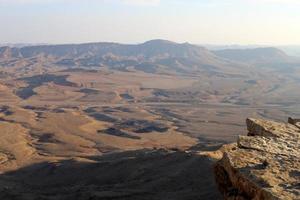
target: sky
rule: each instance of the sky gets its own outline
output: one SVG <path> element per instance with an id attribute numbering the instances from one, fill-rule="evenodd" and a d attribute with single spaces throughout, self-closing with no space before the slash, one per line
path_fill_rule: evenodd
<path id="1" fill-rule="evenodd" d="M 67 43 L 101 42 L 140 43 L 153 39 L 165 39 L 177 42 L 187 42 L 197 44 L 210 44 L 227 45 L 236 44 L 247 45 L 251 44 L 264 45 L 300 45 L 300 0 L 0 0 L 0 43 L 48 43 L 52 44 Z"/>

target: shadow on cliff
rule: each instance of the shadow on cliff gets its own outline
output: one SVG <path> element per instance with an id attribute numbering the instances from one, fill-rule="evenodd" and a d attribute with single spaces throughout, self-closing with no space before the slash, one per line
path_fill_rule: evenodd
<path id="1" fill-rule="evenodd" d="M 169 152 L 162 150 L 142 150 L 120 153 L 116 153 L 98 157 L 90 157 L 88 161 L 67 160 L 56 162 L 46 162 L 32 165 L 15 171 L 0 175 L 0 199 L 19 200 L 27 199 L 34 200 L 48 200 L 52 199 L 75 200 L 118 199 L 127 200 L 165 200 L 169 199 L 176 200 L 213 199 L 221 199 L 215 184 L 213 172 L 213 162 L 207 158 L 183 152 Z"/>

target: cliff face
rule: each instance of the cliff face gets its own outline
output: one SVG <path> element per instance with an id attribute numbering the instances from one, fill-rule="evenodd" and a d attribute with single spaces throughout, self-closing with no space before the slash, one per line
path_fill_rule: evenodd
<path id="1" fill-rule="evenodd" d="M 230 144 L 226 149 L 222 159 L 218 161 L 215 167 L 215 176 L 220 189 L 225 199 L 240 200 L 252 199 L 257 200 L 265 200 L 282 199 L 286 200 L 293 199 L 300 199 L 300 131 L 299 120 L 289 119 L 289 123 L 279 123 L 271 121 L 252 119 L 247 119 L 248 136 L 240 136 L 236 144 Z"/>

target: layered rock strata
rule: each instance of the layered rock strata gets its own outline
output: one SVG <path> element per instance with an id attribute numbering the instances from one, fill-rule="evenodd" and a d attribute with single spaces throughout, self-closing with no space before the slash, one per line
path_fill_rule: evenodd
<path id="1" fill-rule="evenodd" d="M 276 199 L 293 200 L 300 199 L 300 128 L 298 120 L 289 118 L 289 123 L 280 123 L 271 121 L 255 119 L 247 119 L 248 136 L 239 136 L 238 140 L 236 144 L 230 144 L 224 153 L 223 158 L 216 163 L 215 170 L 216 180 L 218 184 L 219 188 L 225 199 L 242 200 L 250 199 L 259 200 L 278 200 Z"/>

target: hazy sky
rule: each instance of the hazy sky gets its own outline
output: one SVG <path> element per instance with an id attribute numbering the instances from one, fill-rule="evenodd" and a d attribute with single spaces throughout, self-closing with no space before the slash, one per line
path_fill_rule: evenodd
<path id="1" fill-rule="evenodd" d="M 138 43 L 157 38 L 167 39 L 179 42 L 187 42 L 201 44 L 264 44 L 268 45 L 289 44 L 300 44 L 300 0 L 0 0 L 0 43 L 74 43 L 104 41 L 110 41 L 126 43 Z"/>

